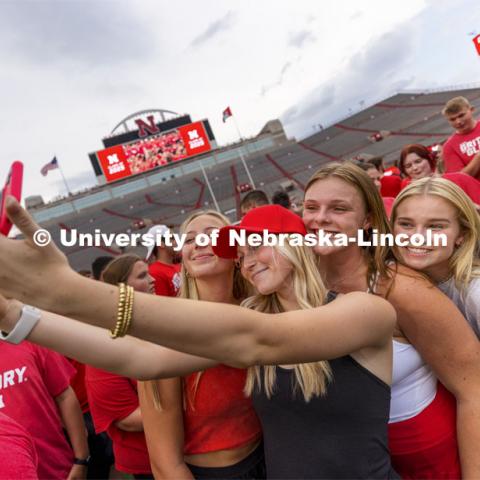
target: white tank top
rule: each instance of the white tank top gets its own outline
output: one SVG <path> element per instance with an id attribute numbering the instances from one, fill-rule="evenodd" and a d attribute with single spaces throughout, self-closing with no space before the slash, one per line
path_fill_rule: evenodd
<path id="1" fill-rule="evenodd" d="M 417 415 L 427 407 L 433 400 L 435 396 L 437 388 L 437 379 L 429 366 L 425 363 L 420 355 L 412 345 L 403 343 L 393 340 L 393 372 L 391 394 L 390 423 L 399 422 L 413 417 Z"/>
<path id="2" fill-rule="evenodd" d="M 393 364 L 391 394 L 390 415 L 389 423 L 394 423 L 406 420 L 414 417 L 422 411 L 434 400 L 437 389 L 437 379 L 433 372 L 425 362 L 417 351 L 412 345 L 392 340 L 393 344 Z M 373 283 L 373 289 L 368 288 L 367 293 L 374 293 L 378 282 L 379 276 L 378 271 L 375 275 Z"/>

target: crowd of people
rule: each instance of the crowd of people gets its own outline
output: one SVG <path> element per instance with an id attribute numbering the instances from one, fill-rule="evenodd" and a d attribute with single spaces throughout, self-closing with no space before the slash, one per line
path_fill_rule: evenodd
<path id="1" fill-rule="evenodd" d="M 285 192 L 276 192 L 271 203 L 264 191 L 247 192 L 240 205 L 241 220 L 234 225 L 216 210 L 196 211 L 179 228 L 187 236 L 180 255 L 167 244 L 150 247 L 143 258 L 133 254 L 96 258 L 90 271 L 74 272 L 57 246 L 38 247 L 31 239 L 38 226 L 13 197 L 7 200 L 8 215 L 23 234 L 22 241 L 0 237 L 0 359 L 0 443 L 6 458 L 0 464 L 0 478 L 121 478 L 214 479 L 310 478 L 315 479 L 441 479 L 480 478 L 480 352 L 480 127 L 467 100 L 460 96 L 449 101 L 442 112 L 456 131 L 440 150 L 409 144 L 400 151 L 397 165 L 386 169 L 380 157 L 325 164 L 314 173 L 306 185 L 300 212 Z M 358 245 L 239 245 L 228 242 L 232 231 L 255 235 L 265 230 L 275 235 L 301 236 L 320 231 L 334 235 L 404 234 L 408 238 L 431 231 L 444 234 L 446 244 Z M 215 242 L 200 246 L 195 240 L 197 235 L 219 231 Z M 160 237 L 170 230 L 159 224 L 148 232 Z"/>
<path id="2" fill-rule="evenodd" d="M 177 130 L 173 132 L 152 137 L 124 146 L 125 154 L 131 170 L 133 174 L 144 172 L 158 166 L 162 166 L 177 161 L 186 157 L 187 153 L 183 140 Z"/>

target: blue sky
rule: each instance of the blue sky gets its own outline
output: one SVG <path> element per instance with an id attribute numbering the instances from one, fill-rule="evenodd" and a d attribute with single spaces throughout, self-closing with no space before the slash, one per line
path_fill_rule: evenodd
<path id="1" fill-rule="evenodd" d="M 313 124 L 326 124 L 358 108 L 361 101 L 368 103 L 399 90 L 435 88 L 480 81 L 480 57 L 476 56 L 470 33 L 480 33 L 480 10 L 473 0 L 408 0 L 400 2 L 370 1 L 316 1 L 298 0 L 294 2 L 209 0 L 176 2 L 159 1 L 24 1 L 0 2 L 0 86 L 2 93 L 2 116 L 0 121 L 4 147 L 0 170 L 0 182 L 5 178 L 11 160 L 20 159 L 26 164 L 24 196 L 41 193 L 48 200 L 65 191 L 58 170 L 45 177 L 39 175 L 40 167 L 56 155 L 73 190 L 93 185 L 95 181 L 87 153 L 101 148 L 101 141 L 122 118 L 138 110 L 160 108 L 191 114 L 193 119 L 209 118 L 219 145 L 236 140 L 237 134 L 232 122 L 221 123 L 221 111 L 230 105 L 243 135 L 255 135 L 269 119 L 280 118 L 290 136 L 302 137 L 313 133 Z"/>

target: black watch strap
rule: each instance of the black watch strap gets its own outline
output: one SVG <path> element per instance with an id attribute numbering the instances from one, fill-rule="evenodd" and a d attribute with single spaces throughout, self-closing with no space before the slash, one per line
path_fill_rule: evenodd
<path id="1" fill-rule="evenodd" d="M 73 462 L 75 465 L 79 465 L 88 466 L 90 462 L 91 457 L 90 455 L 84 459 L 74 458 L 74 462 Z"/>

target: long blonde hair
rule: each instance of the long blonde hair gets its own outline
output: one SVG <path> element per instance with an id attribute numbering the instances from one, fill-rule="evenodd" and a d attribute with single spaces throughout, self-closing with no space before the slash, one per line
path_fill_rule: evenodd
<path id="1" fill-rule="evenodd" d="M 308 182 L 305 188 L 305 194 L 311 186 L 318 181 L 330 178 L 338 178 L 351 185 L 358 191 L 363 201 L 366 212 L 370 217 L 371 230 L 376 230 L 381 234 L 390 234 L 391 230 L 381 196 L 371 179 L 365 171 L 351 162 L 331 162 L 322 167 L 314 173 Z M 393 254 L 389 246 L 368 246 L 364 251 L 366 255 L 367 263 L 367 285 L 371 291 L 375 291 L 375 284 L 377 273 L 385 278 L 389 278 L 393 275 L 387 265 L 387 261 L 393 258 Z M 367 238 L 371 231 L 367 231 Z"/>
<path id="2" fill-rule="evenodd" d="M 276 246 L 274 251 L 288 260 L 293 267 L 292 276 L 292 283 L 294 295 L 301 309 L 311 309 L 322 305 L 325 301 L 327 292 L 318 270 L 315 256 L 310 248 L 303 246 L 290 246 L 288 241 L 284 246 Z M 296 381 L 293 389 L 300 388 L 307 403 L 314 396 L 323 395 L 326 391 L 326 384 L 331 378 L 331 370 L 328 361 L 317 362 L 295 365 L 294 369 Z M 275 390 L 276 374 L 276 366 L 253 366 L 248 369 L 245 391 L 250 396 L 255 388 L 264 388 L 266 394 L 269 399 Z M 241 306 L 266 313 L 278 313 L 284 311 L 276 292 L 268 295 L 257 294 L 245 300 Z"/>
<path id="3" fill-rule="evenodd" d="M 195 278 L 189 275 L 183 263 L 180 274 L 181 278 L 181 283 L 179 291 L 177 295 L 180 298 L 199 300 L 199 296 L 197 284 Z M 233 276 L 233 296 L 236 300 L 240 301 L 246 298 L 251 290 L 247 281 L 243 278 L 237 265 L 234 263 Z M 184 221 L 180 227 L 180 234 L 184 234 L 192 221 L 201 216 L 210 216 L 219 219 L 225 226 L 230 224 L 229 218 L 214 210 L 201 210 L 192 214 Z M 191 392 L 186 387 L 186 383 L 183 381 L 184 401 L 184 409 L 187 404 L 194 408 L 194 398 L 202 372 L 197 372 L 194 386 Z M 159 389 L 156 381 L 147 381 L 152 391 L 154 406 L 161 411 L 161 402 Z"/>
<path id="4" fill-rule="evenodd" d="M 199 298 L 198 290 L 195 278 L 190 276 L 182 263 L 181 276 L 181 285 L 179 290 L 178 297 L 182 298 L 198 300 Z M 237 300 L 242 300 L 246 298 L 251 290 L 247 281 L 241 275 L 239 268 L 235 264 L 233 283 L 233 297 Z M 214 210 L 201 210 L 190 215 L 182 224 L 180 228 L 180 233 L 184 234 L 188 226 L 192 221 L 201 216 L 211 216 L 218 219 L 226 226 L 231 223 L 227 217 L 220 213 Z"/>
<path id="5" fill-rule="evenodd" d="M 473 203 L 463 190 L 451 181 L 442 178 L 430 177 L 412 182 L 403 190 L 398 195 L 393 205 L 391 215 L 391 222 L 394 226 L 399 205 L 406 199 L 418 195 L 430 195 L 442 198 L 449 202 L 456 210 L 458 220 L 463 237 L 462 243 L 454 252 L 449 261 L 449 270 L 454 279 L 456 286 L 460 289 L 465 289 L 473 278 L 480 277 L 480 219 Z"/>

